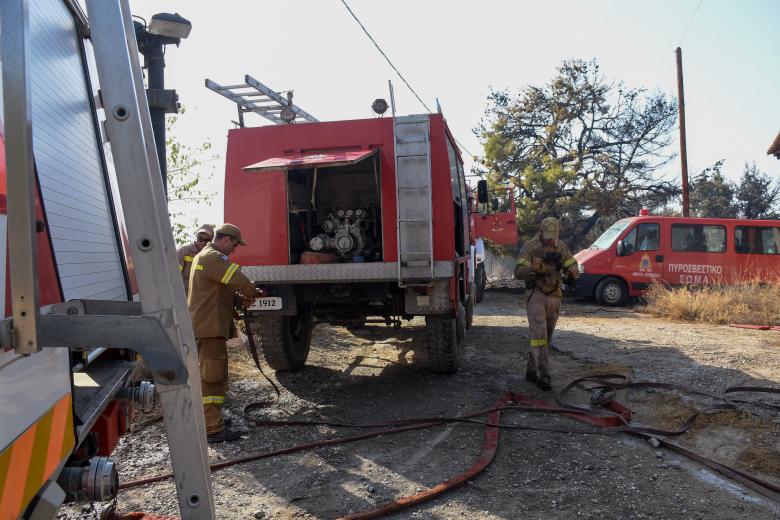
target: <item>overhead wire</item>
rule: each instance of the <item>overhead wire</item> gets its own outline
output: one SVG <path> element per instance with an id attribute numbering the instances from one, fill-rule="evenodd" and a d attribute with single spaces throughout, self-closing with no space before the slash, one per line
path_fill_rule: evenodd
<path id="1" fill-rule="evenodd" d="M 342 3 L 354 19 L 359 25 L 368 38 L 369 38 L 376 48 L 409 89 L 428 112 L 433 112 L 425 103 L 389 58 L 355 14 L 345 0 L 341 0 Z"/>
<path id="2" fill-rule="evenodd" d="M 687 35 L 688 32 L 704 0 L 700 0 L 695 10 L 684 31 L 682 36 L 679 41 L 677 47 L 679 47 Z"/>
<path id="3" fill-rule="evenodd" d="M 341 0 L 341 2 L 355 21 L 356 21 L 366 35 L 386 61 L 416 98 L 428 112 L 433 112 L 422 99 L 407 80 L 389 58 L 369 32 L 364 25 L 352 10 L 345 0 Z M 458 139 L 454 139 L 460 148 L 470 155 L 472 158 L 476 156 L 465 147 Z"/>

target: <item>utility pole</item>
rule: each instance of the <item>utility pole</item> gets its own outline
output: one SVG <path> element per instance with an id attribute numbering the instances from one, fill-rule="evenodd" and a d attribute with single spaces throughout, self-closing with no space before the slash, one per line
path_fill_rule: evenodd
<path id="1" fill-rule="evenodd" d="M 677 47 L 675 52 L 676 54 L 677 78 L 678 82 L 678 105 L 679 119 L 680 141 L 680 152 L 682 180 L 682 215 L 688 218 L 690 210 L 689 201 L 688 176 L 687 153 L 685 118 L 685 109 L 683 80 L 682 57 L 681 48 Z"/>
<path id="2" fill-rule="evenodd" d="M 165 63 L 164 56 L 164 46 L 173 44 L 178 46 L 181 40 L 187 38 L 191 29 L 190 22 L 177 14 L 159 13 L 153 16 L 149 25 L 135 20 L 134 27 L 139 51 L 144 57 L 145 61 L 144 65 L 148 72 L 148 83 L 147 96 L 158 159 L 162 176 L 163 187 L 167 195 L 167 171 L 165 115 L 169 113 L 177 113 L 179 107 L 177 94 L 175 90 L 165 89 L 164 74 Z"/>

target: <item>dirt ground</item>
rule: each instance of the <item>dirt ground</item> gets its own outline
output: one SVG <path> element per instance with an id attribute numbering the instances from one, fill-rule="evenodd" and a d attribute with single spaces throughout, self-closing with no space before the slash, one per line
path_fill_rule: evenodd
<path id="1" fill-rule="evenodd" d="M 464 487 L 397 514 L 390 518 L 549 519 L 597 518 L 692 519 L 780 518 L 780 506 L 695 462 L 626 434 L 584 435 L 502 429 L 496 459 L 488 469 Z M 424 322 L 417 319 L 396 330 L 378 324 L 352 333 L 341 327 L 317 326 L 308 365 L 301 372 L 275 374 L 283 398 L 261 416 L 276 419 L 302 418 L 362 422 L 436 415 L 456 415 L 490 406 L 506 389 L 553 401 L 553 392 L 542 392 L 522 379 L 527 351 L 527 329 L 519 295 L 489 290 L 467 335 L 462 370 L 455 376 L 433 375 L 423 369 Z M 293 454 L 227 468 L 212 473 L 218 518 L 251 519 L 335 518 L 431 487 L 462 472 L 476 461 L 482 445 L 483 426 L 460 423 Z M 596 306 L 565 302 L 554 343 L 553 390 L 559 390 L 572 379 L 588 374 L 621 373 L 637 379 L 690 385 L 716 394 L 732 385 L 780 386 L 780 333 L 664 321 L 625 309 L 601 309 Z M 673 440 L 698 452 L 780 484 L 780 417 L 764 408 L 747 408 L 742 412 L 719 413 L 698 418 L 691 432 Z M 273 394 L 239 344 L 231 346 L 231 382 L 226 413 L 246 433 L 240 442 L 209 446 L 212 462 L 358 432 L 327 427 L 262 428 L 246 424 L 241 413 L 248 402 L 271 398 Z M 159 422 L 123 438 L 115 454 L 122 482 L 170 471 L 164 430 Z M 661 390 L 620 391 L 617 398 L 635 412 L 634 423 L 672 428 L 692 411 L 708 408 L 711 402 L 699 397 Z M 173 484 L 167 481 L 119 493 L 118 510 L 179 514 Z M 559 416 L 505 413 L 502 423 L 581 426 Z M 60 518 L 90 517 L 95 512 L 82 508 L 64 510 Z M 744 395 L 749 398 L 780 405 L 779 396 Z"/>

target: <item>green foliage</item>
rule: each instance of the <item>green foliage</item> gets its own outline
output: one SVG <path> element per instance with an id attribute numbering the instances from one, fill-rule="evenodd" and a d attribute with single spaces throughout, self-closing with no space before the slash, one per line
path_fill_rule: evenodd
<path id="1" fill-rule="evenodd" d="M 690 194 L 690 204 L 692 216 L 723 218 L 736 218 L 740 211 L 734 202 L 734 198 L 736 189 L 735 185 L 724 177 L 721 170 L 724 161 L 720 160 L 710 167 L 706 168 L 692 178 L 689 186 Z"/>
<path id="2" fill-rule="evenodd" d="M 483 243 L 486 251 L 490 251 L 495 257 L 502 257 L 506 256 L 510 254 L 508 248 L 503 245 L 499 244 L 492 240 L 483 237 Z"/>
<path id="3" fill-rule="evenodd" d="M 773 218 L 780 218 L 780 180 L 776 179 L 774 183 L 766 173 L 759 170 L 754 162 L 751 166 L 746 163 L 744 167 L 743 174 L 736 192 L 736 203 L 744 217 L 750 219 Z"/>
<path id="4" fill-rule="evenodd" d="M 740 217 L 749 219 L 778 218 L 778 204 L 780 200 L 780 181 L 774 181 L 755 165 L 745 164 L 742 176 L 738 183 L 727 180 L 722 173 L 724 160 L 719 160 L 712 166 L 706 168 L 692 178 L 690 185 L 690 199 L 691 215 L 701 217 L 736 218 Z"/>
<path id="5" fill-rule="evenodd" d="M 518 225 L 523 236 L 537 233 L 540 220 L 549 215 L 559 218 L 563 237 L 575 247 L 584 242 L 592 229 L 606 225 L 621 217 L 636 214 L 643 205 L 652 208 L 662 207 L 679 194 L 676 184 L 655 177 L 653 172 L 673 158 L 665 152 L 672 141 L 677 109 L 675 100 L 660 93 L 648 93 L 642 89 L 630 89 L 619 83 L 605 81 L 596 61 L 564 60 L 554 78 L 544 86 L 527 86 L 514 96 L 507 91 L 493 91 L 489 96 L 485 116 L 475 131 L 481 138 L 485 149 L 481 169 L 492 190 L 502 198 L 506 187 L 513 187 L 518 200 Z"/>
<path id="6" fill-rule="evenodd" d="M 213 177 L 213 165 L 210 170 L 204 168 L 204 163 L 217 160 L 219 156 L 213 153 L 211 143 L 207 141 L 193 148 L 182 143 L 176 138 L 175 127 L 181 115 L 186 112 L 183 107 L 178 114 L 170 115 L 166 119 L 167 181 L 169 212 L 174 238 L 178 246 L 192 241 L 194 231 L 200 225 L 193 215 L 198 207 L 208 206 L 215 196 L 204 187 L 204 183 Z"/>

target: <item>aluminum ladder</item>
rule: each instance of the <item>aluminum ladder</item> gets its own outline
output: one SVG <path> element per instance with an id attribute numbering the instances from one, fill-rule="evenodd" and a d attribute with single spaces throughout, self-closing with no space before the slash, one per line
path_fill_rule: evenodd
<path id="1" fill-rule="evenodd" d="M 249 75 L 245 75 L 243 84 L 223 86 L 209 79 L 204 80 L 206 87 L 236 103 L 238 110 L 238 126 L 244 128 L 244 112 L 256 113 L 276 124 L 291 124 L 297 122 L 319 122 L 316 118 L 292 103 L 292 92 L 288 92 L 286 98 Z"/>
<path id="2" fill-rule="evenodd" d="M 427 285 L 433 283 L 434 271 L 432 217 L 432 191 L 430 149 L 430 124 L 428 114 L 394 117 L 394 139 L 396 178 L 398 266 L 398 282 L 400 287 L 423 284 Z"/>
<path id="3" fill-rule="evenodd" d="M 101 347 L 132 349 L 143 355 L 153 375 L 162 406 L 181 515 L 183 519 L 208 520 L 215 519 L 195 340 L 181 280 L 162 181 L 128 0 L 87 0 L 88 18 L 101 90 L 98 102 L 105 111 L 107 137 L 110 142 L 128 237 L 128 252 L 133 258 L 141 302 L 89 301 L 89 312 L 82 312 L 71 301 L 55 305 L 53 313 L 41 315 L 39 303 L 35 221 L 35 179 L 31 129 L 29 19 L 26 0 L 4 0 L 2 25 L 4 121 L 7 147 L 8 213 L 8 241 L 14 248 L 10 257 L 10 269 L 13 316 L 0 321 L 0 347 L 14 349 L 17 354 L 33 355 L 44 348 Z"/>

